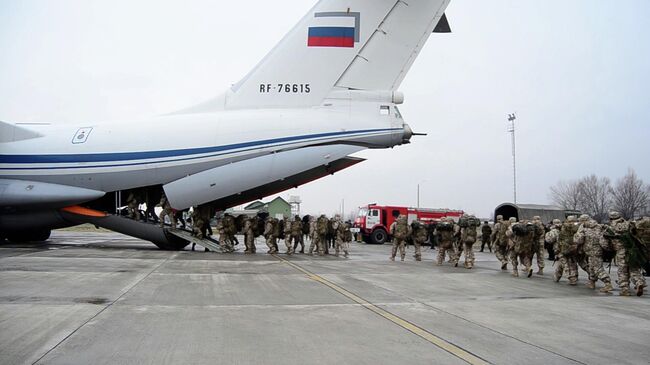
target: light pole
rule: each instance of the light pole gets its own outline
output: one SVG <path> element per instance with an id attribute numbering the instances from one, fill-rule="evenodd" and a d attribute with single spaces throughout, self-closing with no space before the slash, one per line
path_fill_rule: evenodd
<path id="1" fill-rule="evenodd" d="M 423 180 L 419 182 L 418 181 L 417 188 L 417 208 L 419 211 L 420 205 L 420 184 L 421 184 L 427 181 L 428 180 Z"/>
<path id="2" fill-rule="evenodd" d="M 515 123 L 516 117 L 515 113 L 511 113 L 513 114 L 508 114 L 508 120 L 510 123 L 508 126 L 508 132 L 511 133 L 512 147 L 513 169 L 513 187 L 514 203 L 517 204 L 517 195 L 516 172 L 516 159 L 515 136 Z"/>

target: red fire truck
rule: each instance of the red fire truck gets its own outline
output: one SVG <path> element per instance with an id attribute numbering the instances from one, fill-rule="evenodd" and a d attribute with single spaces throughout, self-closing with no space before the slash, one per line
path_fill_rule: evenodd
<path id="1" fill-rule="evenodd" d="M 361 234 L 365 242 L 376 244 L 382 244 L 389 240 L 389 228 L 399 215 L 406 215 L 408 219 L 409 224 L 415 220 L 419 220 L 426 224 L 439 222 L 441 218 L 451 217 L 456 221 L 465 213 L 460 210 L 413 208 L 397 206 L 382 206 L 375 204 L 369 204 L 368 206 L 360 208 L 357 216 L 353 225 L 353 231 L 357 232 Z"/>

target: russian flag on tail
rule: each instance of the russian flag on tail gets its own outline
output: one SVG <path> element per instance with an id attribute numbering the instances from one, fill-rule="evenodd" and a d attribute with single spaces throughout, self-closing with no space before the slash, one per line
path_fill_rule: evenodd
<path id="1" fill-rule="evenodd" d="M 309 27 L 308 38 L 308 47 L 354 47 L 355 36 L 355 28 L 351 27 Z"/>
<path id="2" fill-rule="evenodd" d="M 322 18 L 321 24 L 324 26 L 310 26 L 308 29 L 308 39 L 307 43 L 308 47 L 336 47 L 353 48 L 359 40 L 359 35 L 360 13 L 347 11 L 348 12 L 319 12 L 314 14 L 314 18 Z M 346 26 L 342 26 L 348 24 L 335 24 L 338 23 L 351 23 L 354 22 L 354 27 Z"/>

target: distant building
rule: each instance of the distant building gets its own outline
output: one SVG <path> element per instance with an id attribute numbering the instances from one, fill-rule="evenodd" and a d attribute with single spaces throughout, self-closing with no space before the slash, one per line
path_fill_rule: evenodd
<path id="1" fill-rule="evenodd" d="M 268 202 L 256 201 L 244 207 L 245 210 L 256 210 L 260 212 L 267 212 L 270 216 L 278 218 L 285 217 L 290 217 L 292 212 L 291 206 L 287 201 L 280 197 L 278 197 Z"/>
<path id="2" fill-rule="evenodd" d="M 535 216 L 540 216 L 543 223 L 548 223 L 555 219 L 565 220 L 568 215 L 579 215 L 580 211 L 569 211 L 557 206 L 550 205 L 530 204 L 523 204 L 503 203 L 496 208 L 494 213 L 495 217 L 498 215 L 502 215 L 505 221 L 511 217 L 515 217 L 519 221 L 525 219 L 530 220 Z"/>

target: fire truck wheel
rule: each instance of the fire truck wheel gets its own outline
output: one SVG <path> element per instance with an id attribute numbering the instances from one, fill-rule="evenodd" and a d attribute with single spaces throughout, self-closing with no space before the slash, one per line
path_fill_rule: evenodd
<path id="1" fill-rule="evenodd" d="M 388 237 L 387 232 L 383 229 L 379 228 L 372 232 L 371 237 L 371 243 L 376 244 L 383 244 L 387 241 Z"/>

